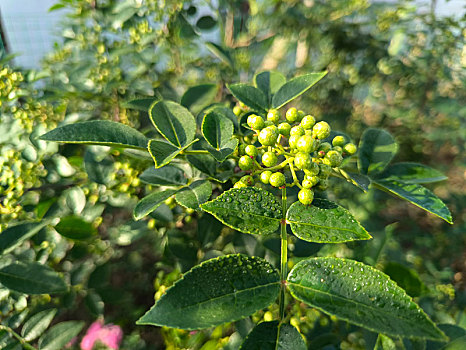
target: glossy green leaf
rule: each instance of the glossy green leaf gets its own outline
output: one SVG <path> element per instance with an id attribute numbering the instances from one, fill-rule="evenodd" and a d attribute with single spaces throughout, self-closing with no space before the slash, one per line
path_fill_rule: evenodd
<path id="1" fill-rule="evenodd" d="M 222 149 L 218 150 L 209 146 L 205 147 L 208 152 L 214 157 L 217 162 L 222 162 L 234 152 L 238 146 L 239 142 L 240 141 L 236 138 L 232 138 L 223 145 Z"/>
<path id="2" fill-rule="evenodd" d="M 323 199 L 315 199 L 311 206 L 304 205 L 298 201 L 292 204 L 287 212 L 287 220 L 290 224 L 292 232 L 299 238 L 309 242 L 326 243 L 338 243 L 357 240 L 366 240 L 372 238 L 367 232 L 353 216 L 349 211 L 333 202 Z"/>
<path id="3" fill-rule="evenodd" d="M 299 96 L 305 92 L 309 89 L 324 77 L 327 73 L 327 71 L 323 71 L 325 72 L 312 73 L 296 77 L 290 80 L 286 83 L 280 87 L 280 88 L 274 95 L 272 99 L 272 107 L 278 109 Z"/>
<path id="4" fill-rule="evenodd" d="M 47 266 L 36 262 L 30 262 L 26 263 L 22 262 L 18 262 L 5 266 L 0 269 L 0 283 L 9 289 L 27 294 L 45 294 L 66 292 L 68 288 L 62 278 L 54 270 Z"/>
<path id="5" fill-rule="evenodd" d="M 10 226 L 2 232 L 0 234 L 0 256 L 8 253 L 12 251 L 26 240 L 29 239 L 39 232 L 42 228 L 49 223 L 45 221 L 43 222 L 34 222 L 18 224 L 13 226 Z"/>
<path id="6" fill-rule="evenodd" d="M 215 241 L 220 235 L 221 231 L 224 227 L 222 223 L 212 216 L 206 213 L 204 213 L 197 221 L 197 236 L 199 241 L 204 247 L 208 246 L 212 246 Z"/>
<path id="7" fill-rule="evenodd" d="M 425 287 L 422 281 L 415 270 L 395 262 L 390 262 L 384 267 L 383 272 L 386 274 L 402 288 L 406 291 L 406 293 L 412 297 L 416 297 L 420 296 L 423 291 Z"/>
<path id="8" fill-rule="evenodd" d="M 210 197 L 212 193 L 212 186 L 210 181 L 199 180 L 192 183 L 188 186 L 183 188 L 178 192 L 176 194 L 175 198 L 178 203 L 179 204 L 186 208 L 195 209 L 199 209 L 199 206 L 207 201 Z"/>
<path id="9" fill-rule="evenodd" d="M 97 229 L 90 223 L 77 216 L 72 215 L 61 218 L 59 223 L 54 227 L 57 232 L 61 235 L 67 238 L 74 240 L 85 240 L 91 238 L 97 234 Z"/>
<path id="10" fill-rule="evenodd" d="M 161 168 L 157 168 L 151 167 L 145 170 L 139 177 L 140 180 L 145 183 L 157 186 L 182 186 L 187 183 L 187 179 L 184 171 L 177 167 L 171 165 L 167 165 Z"/>
<path id="11" fill-rule="evenodd" d="M 340 168 L 334 168 L 333 170 L 340 176 L 346 180 L 346 181 L 359 188 L 364 192 L 368 192 L 371 181 L 370 178 L 365 175 L 361 174 L 353 173 Z"/>
<path id="12" fill-rule="evenodd" d="M 362 174 L 368 174 L 373 175 L 382 172 L 391 161 L 395 155 L 398 149 L 398 145 L 391 134 L 384 130 L 369 128 L 363 134 L 359 146 L 358 168 Z"/>
<path id="13" fill-rule="evenodd" d="M 152 122 L 155 127 L 162 135 L 165 139 L 178 148 L 184 147 L 191 143 L 194 139 L 196 128 L 196 124 L 195 119 L 191 113 L 184 107 L 172 101 L 158 101 L 153 104 L 149 111 L 149 115 Z"/>
<path id="14" fill-rule="evenodd" d="M 259 234 L 266 235 L 275 232 L 279 227 L 282 215 L 282 209 L 281 204 L 275 196 L 264 190 L 252 187 L 237 189 L 231 189 L 223 193 L 212 201 L 200 205 L 203 210 L 211 214 L 226 225 L 244 233 Z"/>
<path id="15" fill-rule="evenodd" d="M 199 113 L 213 102 L 217 94 L 218 89 L 216 84 L 204 84 L 191 87 L 185 92 L 181 99 L 181 105 L 187 108 L 195 115 Z"/>
<path id="16" fill-rule="evenodd" d="M 197 139 L 193 141 L 189 144 L 181 148 L 178 148 L 167 142 L 158 140 L 151 139 L 148 144 L 148 148 L 149 152 L 153 159 L 155 164 L 155 168 L 159 168 L 164 166 L 171 162 L 174 158 L 187 148 L 197 141 Z"/>
<path id="17" fill-rule="evenodd" d="M 207 328 L 241 319 L 272 304 L 278 296 L 279 288 L 279 275 L 272 265 L 263 259 L 255 257 L 250 257 L 238 254 L 224 256 L 206 261 L 195 267 L 188 272 L 168 290 L 144 316 L 138 320 L 136 324 L 164 326 L 190 330 Z"/>
<path id="18" fill-rule="evenodd" d="M 396 350 L 396 345 L 394 341 L 386 335 L 380 334 L 379 333 L 374 350 Z"/>
<path id="19" fill-rule="evenodd" d="M 286 77 L 282 74 L 278 72 L 274 71 L 267 71 L 256 74 L 254 77 L 254 82 L 255 86 L 261 90 L 265 95 L 268 102 L 269 107 L 271 102 L 272 97 L 279 89 L 282 86 L 286 83 Z"/>
<path id="20" fill-rule="evenodd" d="M 268 105 L 267 98 L 261 90 L 252 86 L 245 84 L 240 83 L 238 84 L 227 85 L 227 87 L 235 98 L 249 107 L 256 111 L 263 112 L 267 111 Z"/>
<path id="21" fill-rule="evenodd" d="M 279 321 L 273 321 L 271 322 L 263 322 L 259 324 L 250 332 L 240 348 L 240 350 L 306 350 L 307 348 L 302 336 L 295 327 L 288 324 L 280 324 Z"/>
<path id="22" fill-rule="evenodd" d="M 133 214 L 135 220 L 138 220 L 144 217 L 153 211 L 167 199 L 173 195 L 178 191 L 176 190 L 165 190 L 163 191 L 157 191 L 150 194 L 141 199 L 137 204 L 134 209 Z"/>
<path id="23" fill-rule="evenodd" d="M 396 336 L 440 340 L 446 340 L 445 336 L 401 288 L 386 275 L 370 266 L 351 260 L 327 257 L 329 258 L 313 258 L 300 261 L 290 272 L 288 278 L 288 285 L 293 297 L 326 313 L 375 332 Z"/>
<path id="24" fill-rule="evenodd" d="M 213 112 L 220 114 L 226 118 L 230 119 L 234 126 L 234 130 L 237 131 L 239 127 L 238 121 L 238 117 L 234 114 L 231 108 L 226 107 L 222 105 L 215 105 L 211 107 L 210 107 L 205 110 L 206 113 Z"/>
<path id="25" fill-rule="evenodd" d="M 89 121 L 66 125 L 57 128 L 39 137 L 40 140 L 68 143 L 102 145 L 129 148 L 142 149 L 147 149 L 148 139 L 140 132 L 126 125 L 111 121 L 97 120 L 95 121 Z"/>
<path id="26" fill-rule="evenodd" d="M 22 327 L 21 334 L 24 339 L 29 342 L 39 337 L 48 327 L 52 321 L 57 311 L 56 309 L 50 309 L 48 310 L 44 310 L 35 314 L 26 321 Z"/>
<path id="27" fill-rule="evenodd" d="M 406 162 L 402 162 L 391 165 L 381 174 L 377 177 L 383 179 L 390 179 L 407 183 L 429 183 L 441 181 L 448 179 L 444 174 L 437 170 L 422 164 Z"/>
<path id="28" fill-rule="evenodd" d="M 51 328 L 40 338 L 39 343 L 39 350 L 60 350 L 64 349 L 67 344 L 75 337 L 79 334 L 84 326 L 84 322 L 76 321 L 65 321 L 55 325 Z"/>
<path id="29" fill-rule="evenodd" d="M 231 141 L 234 131 L 234 127 L 232 121 L 228 118 L 218 113 L 214 112 L 210 112 L 204 116 L 201 129 L 203 135 L 208 144 L 218 151 L 223 148 Z"/>
<path id="30" fill-rule="evenodd" d="M 217 23 L 216 19 L 215 21 L 211 16 L 202 16 L 201 19 L 200 17 L 196 23 L 196 25 L 197 27 L 202 30 L 209 30 L 213 28 Z"/>
<path id="31" fill-rule="evenodd" d="M 387 180 L 374 180 L 376 187 L 408 201 L 422 209 L 423 209 L 441 218 L 451 224 L 453 223 L 451 214 L 445 203 L 429 190 L 421 185 L 417 184 L 409 184 L 393 180 Z"/>
<path id="32" fill-rule="evenodd" d="M 135 99 L 123 103 L 122 106 L 124 108 L 139 110 L 144 112 L 148 112 L 150 108 L 153 103 L 159 100 L 158 98 L 154 97 L 150 98 Z"/>

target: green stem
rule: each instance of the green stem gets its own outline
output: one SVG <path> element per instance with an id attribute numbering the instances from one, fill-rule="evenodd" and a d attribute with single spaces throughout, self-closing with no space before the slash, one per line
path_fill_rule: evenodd
<path id="1" fill-rule="evenodd" d="M 287 268 L 287 243 L 286 220 L 287 202 L 286 191 L 286 187 L 282 187 L 282 209 L 281 232 L 281 266 L 280 270 L 281 276 L 281 284 L 279 300 L 279 314 L 281 322 L 285 317 L 285 292 L 286 288 Z"/>
<path id="2" fill-rule="evenodd" d="M 8 326 L 0 325 L 0 330 L 4 330 L 9 333 L 20 342 L 24 349 L 29 350 L 37 350 L 37 349 L 29 344 L 18 334 L 9 327 Z"/>

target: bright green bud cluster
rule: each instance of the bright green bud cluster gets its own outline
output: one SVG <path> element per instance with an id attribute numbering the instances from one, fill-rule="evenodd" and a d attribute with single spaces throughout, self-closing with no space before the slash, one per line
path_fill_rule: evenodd
<path id="1" fill-rule="evenodd" d="M 280 115 L 278 111 L 279 110 L 273 109 L 269 110 L 269 111 L 267 115 L 267 120 L 270 121 L 275 124 L 279 124 L 278 123 L 280 119 Z"/>
<path id="2" fill-rule="evenodd" d="M 252 114 L 248 116 L 247 120 L 247 124 L 251 129 L 256 130 L 262 130 L 264 127 L 264 121 L 262 117 L 254 114 Z"/>
<path id="3" fill-rule="evenodd" d="M 320 140 L 323 139 L 327 138 L 330 135 L 331 129 L 328 123 L 327 123 L 323 121 L 316 123 L 313 127 L 312 132 L 313 130 L 313 135 Z"/>
<path id="4" fill-rule="evenodd" d="M 258 141 L 264 146 L 272 146 L 276 143 L 278 135 L 278 129 L 275 127 L 270 126 L 265 128 L 261 130 L 258 137 Z"/>

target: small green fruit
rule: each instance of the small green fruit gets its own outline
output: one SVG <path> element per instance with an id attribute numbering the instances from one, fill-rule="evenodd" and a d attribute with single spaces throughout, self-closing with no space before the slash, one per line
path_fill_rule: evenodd
<path id="1" fill-rule="evenodd" d="M 288 141 L 290 148 L 295 149 L 297 148 L 297 143 L 300 137 L 301 136 L 292 135 L 294 136 L 290 136 Z"/>
<path id="2" fill-rule="evenodd" d="M 306 176 L 305 179 L 306 180 L 310 182 L 311 183 L 311 187 L 313 187 L 318 184 L 321 179 L 317 176 Z"/>
<path id="3" fill-rule="evenodd" d="M 317 190 L 321 191 L 325 191 L 328 187 L 329 183 L 327 179 L 321 179 L 316 187 Z"/>
<path id="4" fill-rule="evenodd" d="M 352 155 L 356 153 L 357 149 L 356 145 L 352 143 L 347 143 L 343 148 L 344 152 L 349 153 L 347 154 Z"/>
<path id="5" fill-rule="evenodd" d="M 267 115 L 267 120 L 273 122 L 275 124 L 277 124 L 278 123 L 280 119 L 280 115 L 278 111 L 279 110 L 274 109 L 270 109 Z"/>
<path id="6" fill-rule="evenodd" d="M 315 144 L 314 140 L 311 136 L 305 135 L 303 135 L 298 139 L 297 146 L 298 151 L 306 153 L 310 153 L 314 151 L 315 149 Z"/>
<path id="7" fill-rule="evenodd" d="M 305 115 L 306 115 L 304 111 L 300 110 L 298 110 L 298 117 L 297 121 L 300 122 L 301 122 Z"/>
<path id="8" fill-rule="evenodd" d="M 234 185 L 233 187 L 237 189 L 242 188 L 248 187 L 247 186 L 247 185 L 241 181 L 237 181 Z"/>
<path id="9" fill-rule="evenodd" d="M 286 122 L 283 122 L 278 125 L 278 130 L 281 135 L 288 137 L 290 134 L 291 126 L 290 124 Z"/>
<path id="10" fill-rule="evenodd" d="M 234 106 L 233 109 L 233 113 L 237 116 L 239 116 L 242 112 L 242 110 L 240 106 Z"/>
<path id="11" fill-rule="evenodd" d="M 250 156 L 255 157 L 258 155 L 258 151 L 256 147 L 253 145 L 247 145 L 244 150 L 244 152 L 245 154 Z"/>
<path id="12" fill-rule="evenodd" d="M 322 163 L 320 163 L 319 166 L 319 171 L 318 176 L 322 179 L 327 179 L 332 169 L 331 168 L 329 165 Z"/>
<path id="13" fill-rule="evenodd" d="M 335 146 L 331 149 L 340 153 L 344 152 L 343 151 L 342 147 L 338 146 Z"/>
<path id="14" fill-rule="evenodd" d="M 262 130 L 264 127 L 264 121 L 262 117 L 254 114 L 252 114 L 248 116 L 247 121 L 248 126 L 255 130 Z"/>
<path id="15" fill-rule="evenodd" d="M 253 186 L 254 184 L 254 180 L 252 176 L 250 175 L 246 175 L 242 177 L 241 178 L 239 181 L 247 185 L 248 186 Z"/>
<path id="16" fill-rule="evenodd" d="M 308 166 L 308 168 L 303 169 L 307 177 L 308 176 L 314 176 L 318 174 L 320 170 L 319 165 L 316 163 L 312 161 L 310 166 Z"/>
<path id="17" fill-rule="evenodd" d="M 313 191 L 309 189 L 303 188 L 298 193 L 298 198 L 300 202 L 304 205 L 309 205 L 312 203 L 314 196 L 314 195 Z"/>
<path id="18" fill-rule="evenodd" d="M 327 142 L 325 142 L 321 144 L 317 151 L 318 158 L 319 157 L 324 157 L 326 153 L 330 150 L 331 150 L 331 144 Z"/>
<path id="19" fill-rule="evenodd" d="M 272 172 L 268 170 L 261 172 L 260 178 L 261 182 L 265 184 L 269 184 L 269 180 L 272 174 Z"/>
<path id="20" fill-rule="evenodd" d="M 295 157 L 294 159 L 294 163 L 297 168 L 300 169 L 307 169 L 311 167 L 312 167 L 312 161 L 310 156 L 308 153 L 298 152 Z"/>
<path id="21" fill-rule="evenodd" d="M 313 135 L 317 138 L 321 140 L 326 138 L 330 135 L 331 129 L 328 123 L 324 121 L 323 121 L 316 123 L 313 127 Z"/>
<path id="22" fill-rule="evenodd" d="M 343 160 L 341 153 L 338 152 L 334 150 L 331 150 L 325 155 L 324 160 L 328 159 L 330 163 L 329 165 L 332 167 L 338 167 L 341 163 Z"/>
<path id="23" fill-rule="evenodd" d="M 344 145 L 346 141 L 345 142 L 345 137 L 341 135 L 340 135 L 333 137 L 332 144 L 334 146 L 342 146 Z"/>
<path id="24" fill-rule="evenodd" d="M 247 155 L 245 155 L 241 157 L 238 162 L 238 166 L 239 166 L 241 170 L 246 171 L 250 170 L 253 168 L 254 164 L 253 160 Z"/>
<path id="25" fill-rule="evenodd" d="M 262 156 L 262 163 L 267 167 L 271 167 L 277 164 L 278 159 L 276 154 L 272 152 L 265 152 Z"/>
<path id="26" fill-rule="evenodd" d="M 305 115 L 301 121 L 301 126 L 306 130 L 313 129 L 311 128 L 315 125 L 315 121 L 316 122 L 314 117 L 310 115 Z"/>
<path id="27" fill-rule="evenodd" d="M 302 126 L 298 125 L 297 125 L 293 127 L 292 127 L 290 131 L 290 135 L 293 136 L 303 136 L 305 132 Z"/>
<path id="28" fill-rule="evenodd" d="M 270 185 L 271 185 L 274 187 L 280 187 L 284 185 L 285 185 L 286 181 L 284 174 L 283 174 L 279 172 L 275 172 L 270 176 L 269 181 Z"/>
<path id="29" fill-rule="evenodd" d="M 295 107 L 291 107 L 293 108 L 288 109 L 286 113 L 285 117 L 288 122 L 293 123 L 297 121 L 298 119 L 298 112 L 296 108 Z"/>
<path id="30" fill-rule="evenodd" d="M 278 136 L 278 132 L 271 127 L 267 127 L 263 129 L 262 129 L 259 134 L 258 139 L 261 144 L 265 146 L 271 146 L 275 144 Z"/>

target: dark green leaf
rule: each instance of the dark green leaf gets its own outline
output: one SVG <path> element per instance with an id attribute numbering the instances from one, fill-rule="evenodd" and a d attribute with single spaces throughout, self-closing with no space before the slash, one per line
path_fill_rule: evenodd
<path id="1" fill-rule="evenodd" d="M 446 340 L 445 335 L 437 328 L 423 311 L 412 300 L 407 294 L 383 273 L 367 265 L 351 260 L 335 258 L 313 258 L 300 261 L 290 272 L 288 278 L 288 285 L 292 294 L 295 298 L 312 306 L 326 313 L 376 332 L 396 336 L 440 340 Z"/>
<path id="2" fill-rule="evenodd" d="M 48 327 L 52 321 L 57 311 L 56 309 L 48 309 L 50 310 L 45 310 L 37 313 L 27 320 L 22 327 L 21 334 L 24 339 L 29 342 L 39 337 Z"/>
<path id="3" fill-rule="evenodd" d="M 21 262 L 17 262 L 0 268 L 0 283 L 9 289 L 27 294 L 40 294 L 61 293 L 67 291 L 67 286 L 61 277 L 53 270 L 49 267 L 36 262 L 31 262 L 25 263 Z"/>
<path id="4" fill-rule="evenodd" d="M 241 255 L 228 255 L 206 261 L 195 267 L 187 273 L 169 289 L 143 317 L 136 324 L 157 325 L 190 330 L 207 328 L 229 322 L 235 321 L 250 315 L 257 311 L 270 305 L 276 299 L 279 289 L 279 276 L 277 271 L 266 261 L 260 258 Z"/>
<path id="5" fill-rule="evenodd" d="M 210 179 L 223 183 L 227 181 L 232 175 L 232 171 L 226 171 L 222 173 L 217 173 L 217 167 L 218 161 L 209 155 L 203 154 L 197 154 L 195 155 L 187 155 L 186 157 L 189 163 L 194 167 L 203 173 L 209 176 Z M 211 153 L 216 150 L 210 150 Z M 222 156 L 224 154 L 222 150 L 221 152 Z"/>
<path id="6" fill-rule="evenodd" d="M 432 341 L 428 341 L 426 345 L 426 350 L 463 350 L 466 343 L 466 329 L 456 325 L 450 324 L 439 324 L 438 327 L 440 329 L 447 335 L 450 341 L 446 346 L 444 342 Z M 462 347 L 460 346 L 457 347 L 457 345 L 463 345 Z"/>
<path id="7" fill-rule="evenodd" d="M 228 226 L 245 233 L 259 234 L 266 235 L 275 232 L 279 227 L 282 216 L 282 208 L 280 203 L 274 195 L 264 190 L 252 187 L 237 189 L 231 189 L 223 193 L 213 200 L 202 205 L 201 208 L 205 211 L 213 215 L 222 222 Z"/>
<path id="8" fill-rule="evenodd" d="M 206 47 L 217 57 L 223 62 L 229 66 L 232 67 L 234 66 L 234 63 L 229 52 L 224 48 L 212 42 L 206 42 Z"/>
<path id="9" fill-rule="evenodd" d="M 408 201 L 422 209 L 423 209 L 441 218 L 451 224 L 453 223 L 450 211 L 444 203 L 428 189 L 418 184 L 409 184 L 393 180 L 374 180 L 376 187 Z"/>
<path id="10" fill-rule="evenodd" d="M 257 325 L 249 334 L 241 346 L 239 350 L 306 350 L 307 348 L 303 338 L 296 328 L 288 324 L 281 324 L 277 321 L 273 321 L 271 322 L 263 322 Z"/>
<path id="11" fill-rule="evenodd" d="M 419 297 L 425 288 L 423 283 L 416 272 L 416 271 L 398 263 L 394 262 L 389 262 L 385 267 L 383 271 L 394 281 L 402 288 L 406 291 L 406 293 L 412 297 Z"/>
<path id="12" fill-rule="evenodd" d="M 208 152 L 214 157 L 217 162 L 222 162 L 235 151 L 238 146 L 239 142 L 240 141 L 236 138 L 232 138 L 224 144 L 222 149 L 218 150 L 208 146 L 205 147 Z M 217 177 L 218 174 L 213 175 Z"/>
<path id="13" fill-rule="evenodd" d="M 367 232 L 353 216 L 350 212 L 333 202 L 323 199 L 315 199 L 311 206 L 304 205 L 298 201 L 292 204 L 287 212 L 287 220 L 290 224 L 292 232 L 299 238 L 309 242 L 326 243 L 338 243 L 357 240 L 366 240 L 372 238 Z"/>
<path id="14" fill-rule="evenodd" d="M 384 130 L 380 129 L 371 129 L 366 130 L 363 134 L 359 146 L 358 167 L 361 173 L 373 175 L 382 172 L 394 157 L 398 149 L 398 146 L 391 134 Z"/>
<path id="15" fill-rule="evenodd" d="M 221 114 L 214 112 L 210 112 L 204 116 L 201 129 L 203 135 L 205 139 L 212 147 L 218 151 L 223 148 L 230 142 L 233 135 L 234 129 L 233 123 L 230 119 L 226 117 Z"/>
<path id="16" fill-rule="evenodd" d="M 225 117 L 231 120 L 234 126 L 234 130 L 237 131 L 239 126 L 238 124 L 238 120 L 237 116 L 233 113 L 232 109 L 226 107 L 221 105 L 215 105 L 206 109 L 206 113 L 210 112 L 214 112 L 220 114 Z"/>
<path id="17" fill-rule="evenodd" d="M 181 99 L 181 105 L 187 108 L 195 115 L 199 113 L 206 107 L 210 105 L 214 100 L 217 94 L 217 85 L 213 84 L 202 84 L 189 88 L 184 94 Z"/>
<path id="18" fill-rule="evenodd" d="M 199 180 L 192 183 L 188 186 L 183 188 L 176 194 L 175 198 L 178 203 L 179 204 L 186 208 L 195 209 L 199 209 L 199 206 L 207 201 L 210 197 L 212 193 L 212 186 L 210 181 Z"/>
<path id="19" fill-rule="evenodd" d="M 0 256 L 8 253 L 12 251 L 17 247 L 23 242 L 38 233 L 42 228 L 49 223 L 45 221 L 43 222 L 35 222 L 18 224 L 13 226 L 10 226 L 2 232 L 0 234 Z"/>
<path id="20" fill-rule="evenodd" d="M 271 103 L 272 97 L 279 89 L 282 86 L 286 83 L 286 77 L 280 73 L 275 71 L 267 71 L 256 74 L 254 77 L 254 82 L 255 86 L 261 90 L 265 95 L 268 102 L 269 107 Z"/>
<path id="21" fill-rule="evenodd" d="M 205 213 L 198 219 L 197 224 L 198 222 L 197 229 L 197 235 L 200 243 L 204 246 L 208 246 L 212 245 L 215 240 L 219 237 L 222 229 L 224 227 L 222 223 L 209 214 Z"/>
<path id="22" fill-rule="evenodd" d="M 46 141 L 51 141 L 67 143 L 104 145 L 128 148 L 143 149 L 147 148 L 148 139 L 138 131 L 126 125 L 110 121 L 98 120 L 96 121 L 89 121 L 66 125 L 55 129 L 39 137 L 39 139 Z"/>
<path id="23" fill-rule="evenodd" d="M 252 86 L 245 84 L 237 84 L 227 85 L 227 87 L 235 98 L 246 105 L 254 110 L 261 112 L 267 111 L 268 105 L 267 98 L 261 90 Z"/>
<path id="24" fill-rule="evenodd" d="M 278 109 L 299 96 L 305 92 L 314 85 L 326 75 L 327 71 L 317 73 L 312 73 L 296 77 L 290 80 L 286 83 L 280 87 L 280 88 L 274 95 L 272 99 L 272 107 Z"/>
<path id="25" fill-rule="evenodd" d="M 145 112 L 149 113 L 148 112 L 150 108 L 153 103 L 159 100 L 159 99 L 155 97 L 150 97 L 152 98 L 147 98 L 131 100 L 123 103 L 122 106 L 124 108 L 139 110 Z"/>
<path id="26" fill-rule="evenodd" d="M 95 292 L 91 290 L 89 290 L 84 300 L 86 306 L 92 315 L 97 316 L 95 317 L 103 316 L 104 312 L 104 303 L 101 298 L 100 295 Z"/>
<path id="27" fill-rule="evenodd" d="M 405 183 L 430 183 L 435 182 L 442 181 L 447 179 L 447 177 L 437 170 L 422 164 L 412 163 L 406 162 L 402 162 L 391 165 L 381 174 L 377 177 L 383 179 L 391 179 L 401 181 Z"/>
<path id="28" fill-rule="evenodd" d="M 42 336 L 39 341 L 39 350 L 62 350 L 72 339 L 78 335 L 84 326 L 84 322 L 76 321 L 65 321 L 67 322 L 62 322 L 55 325 Z"/>
<path id="29" fill-rule="evenodd" d="M 211 16 L 204 16 L 200 18 L 199 19 L 196 24 L 197 27 L 202 30 L 209 30 L 213 28 L 217 23 Z"/>
<path id="30" fill-rule="evenodd" d="M 148 148 L 149 152 L 153 159 L 155 164 L 155 168 L 159 168 L 164 166 L 171 162 L 174 158 L 187 148 L 197 141 L 197 139 L 192 141 L 191 143 L 181 148 L 178 148 L 169 143 L 164 141 L 157 140 L 151 139 L 148 144 Z"/>
<path id="31" fill-rule="evenodd" d="M 145 183 L 157 186 L 182 186 L 187 183 L 187 179 L 184 172 L 177 167 L 171 165 L 167 165 L 161 168 L 157 168 L 151 167 L 145 170 L 140 176 L 139 179 Z"/>
<path id="32" fill-rule="evenodd" d="M 193 116 L 186 108 L 172 101 L 157 101 L 151 107 L 148 113 L 153 124 L 165 139 L 177 147 L 180 148 L 184 147 L 191 143 L 194 139 L 196 128 L 195 118 Z"/>
<path id="33" fill-rule="evenodd" d="M 374 350 L 396 350 L 396 345 L 394 341 L 390 338 L 389 337 L 379 333 Z"/>
<path id="34" fill-rule="evenodd" d="M 55 230 L 61 235 L 67 238 L 74 240 L 85 240 L 97 235 L 97 230 L 91 223 L 87 222 L 80 217 L 72 215 L 61 218 L 59 223 L 55 226 Z"/>
<path id="35" fill-rule="evenodd" d="M 370 178 L 364 175 L 355 173 L 349 172 L 340 168 L 334 168 L 333 170 L 337 172 L 337 174 L 341 175 L 346 181 L 361 189 L 363 192 L 367 192 L 369 188 L 370 182 L 371 184 Z"/>
<path id="36" fill-rule="evenodd" d="M 167 199 L 173 195 L 178 191 L 176 190 L 166 190 L 164 191 L 158 191 L 150 194 L 145 197 L 139 201 L 134 209 L 133 214 L 136 221 L 144 217 L 153 211 Z"/>

